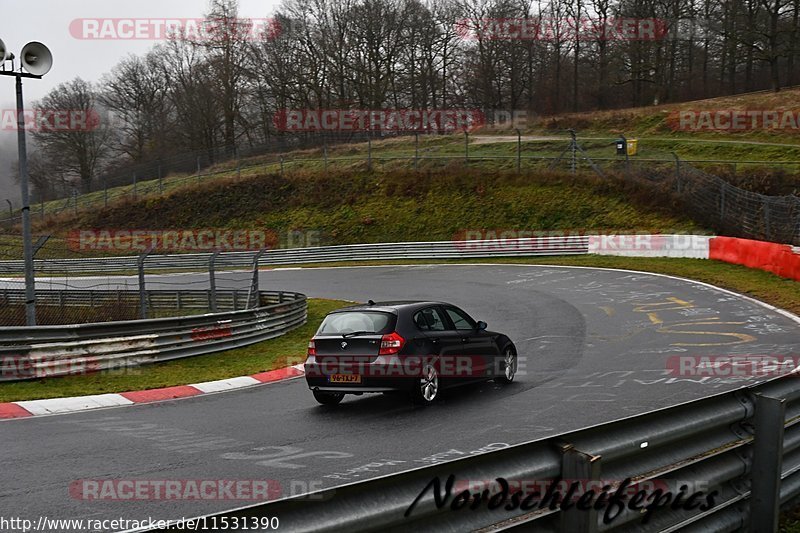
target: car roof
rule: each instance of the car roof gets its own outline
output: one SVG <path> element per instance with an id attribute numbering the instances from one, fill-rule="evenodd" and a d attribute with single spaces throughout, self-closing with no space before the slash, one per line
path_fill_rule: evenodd
<path id="1" fill-rule="evenodd" d="M 388 312 L 398 314 L 401 310 L 410 311 L 414 311 L 418 309 L 434 305 L 453 305 L 445 302 L 433 301 L 410 301 L 390 301 L 376 302 L 351 306 L 332 311 L 331 313 L 354 311 L 371 311 Z"/>

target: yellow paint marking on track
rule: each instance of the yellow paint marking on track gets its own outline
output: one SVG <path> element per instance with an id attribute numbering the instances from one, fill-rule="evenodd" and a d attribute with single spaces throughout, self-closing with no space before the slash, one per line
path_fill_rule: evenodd
<path id="1" fill-rule="evenodd" d="M 692 319 L 680 318 L 681 322 L 665 324 L 664 319 L 658 314 L 664 311 L 677 310 L 683 310 L 695 308 L 692 300 L 684 300 L 673 296 L 659 302 L 649 303 L 641 303 L 634 308 L 635 312 L 645 312 L 651 324 L 658 326 L 657 333 L 672 334 L 716 336 L 737 339 L 729 342 L 679 342 L 671 343 L 671 346 L 687 346 L 700 347 L 723 346 L 752 342 L 756 340 L 755 336 L 746 333 L 726 332 L 703 330 L 698 331 L 674 329 L 682 327 L 712 325 L 743 325 L 747 322 L 722 322 L 719 317 L 703 317 Z"/>
<path id="2" fill-rule="evenodd" d="M 695 307 L 691 300 L 689 301 L 682 300 L 676 297 L 668 297 L 666 301 L 654 303 L 642 304 L 634 308 L 634 312 L 643 312 L 647 313 L 653 311 L 676 310 L 693 308 Z"/>
<path id="3" fill-rule="evenodd" d="M 600 308 L 604 311 L 607 316 L 611 317 L 615 315 L 615 311 L 612 307 L 608 306 L 600 306 Z"/>
<path id="4" fill-rule="evenodd" d="M 744 333 L 729 332 L 707 331 L 675 330 L 670 328 L 676 327 L 700 325 L 742 325 L 746 322 L 724 322 L 714 321 L 710 320 L 702 322 L 685 322 L 671 325 L 667 327 L 663 327 L 656 331 L 660 333 L 665 333 L 695 335 L 713 335 L 725 337 L 733 337 L 739 340 L 728 342 L 704 343 L 695 343 L 679 342 L 671 343 L 672 346 L 694 346 L 699 347 L 722 346 L 738 344 L 755 341 L 757 337 Z"/>
<path id="5" fill-rule="evenodd" d="M 659 324 L 663 324 L 663 319 L 662 321 L 656 312 L 650 312 L 646 314 L 651 322 L 651 323 L 659 325 Z"/>

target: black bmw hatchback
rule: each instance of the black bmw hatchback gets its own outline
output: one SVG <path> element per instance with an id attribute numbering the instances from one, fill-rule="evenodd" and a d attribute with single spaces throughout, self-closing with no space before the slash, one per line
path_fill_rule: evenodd
<path id="1" fill-rule="evenodd" d="M 513 382 L 517 369 L 517 351 L 512 341 L 504 334 L 488 331 L 485 321 L 476 321 L 460 308 L 444 302 L 419 301 L 373 302 L 340 309 L 328 314 L 309 343 L 305 371 L 308 385 L 318 402 L 327 405 L 339 404 L 346 394 L 361 394 L 367 392 L 401 392 L 409 394 L 416 404 L 431 404 L 440 396 L 442 389 L 461 384 L 492 379 L 504 383 Z"/>

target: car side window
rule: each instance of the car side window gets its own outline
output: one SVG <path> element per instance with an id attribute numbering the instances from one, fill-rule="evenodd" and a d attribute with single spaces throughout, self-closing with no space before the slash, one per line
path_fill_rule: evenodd
<path id="1" fill-rule="evenodd" d="M 446 330 L 446 324 L 444 318 L 439 310 L 435 308 L 427 308 L 417 312 L 413 317 L 414 322 L 419 329 L 425 331 L 442 331 Z"/>
<path id="2" fill-rule="evenodd" d="M 472 318 L 462 311 L 454 308 L 447 307 L 446 310 L 447 314 L 457 330 L 470 330 L 475 329 L 476 325 Z"/>

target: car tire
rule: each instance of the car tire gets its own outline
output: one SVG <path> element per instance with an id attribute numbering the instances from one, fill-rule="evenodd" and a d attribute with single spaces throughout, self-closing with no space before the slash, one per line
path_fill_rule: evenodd
<path id="1" fill-rule="evenodd" d="M 317 402 L 323 405 L 338 405 L 342 401 L 344 397 L 344 393 L 326 392 L 314 390 L 313 395 Z"/>
<path id="2" fill-rule="evenodd" d="M 496 378 L 496 381 L 506 384 L 512 383 L 516 374 L 518 365 L 518 360 L 516 350 L 513 345 L 509 344 L 503 350 L 503 370 L 504 374 Z"/>
<path id="3" fill-rule="evenodd" d="M 438 372 L 433 364 L 427 364 L 423 369 L 423 376 L 415 379 L 411 394 L 412 401 L 415 405 L 424 406 L 434 403 L 441 396 L 441 383 Z"/>

